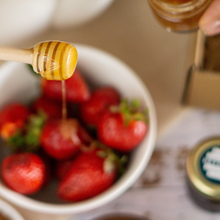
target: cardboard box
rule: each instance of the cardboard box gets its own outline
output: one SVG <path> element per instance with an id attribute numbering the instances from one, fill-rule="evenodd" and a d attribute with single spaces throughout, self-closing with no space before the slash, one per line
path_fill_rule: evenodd
<path id="1" fill-rule="evenodd" d="M 183 104 L 197 107 L 218 110 L 220 110 L 220 36 L 210 37 L 205 37 L 202 32 L 198 31 L 196 46 L 195 51 L 195 57 L 194 62 L 189 71 L 186 82 L 185 89 L 183 96 Z"/>

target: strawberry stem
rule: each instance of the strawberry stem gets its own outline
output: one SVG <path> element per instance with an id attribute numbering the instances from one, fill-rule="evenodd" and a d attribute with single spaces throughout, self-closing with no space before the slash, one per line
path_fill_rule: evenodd
<path id="1" fill-rule="evenodd" d="M 47 118 L 46 114 L 42 111 L 39 111 L 38 114 L 34 115 L 31 115 L 30 117 L 26 128 L 25 143 L 27 147 L 26 147 L 27 149 L 25 150 L 32 151 L 38 149 L 38 148 L 40 144 L 40 138 L 43 127 L 47 119 Z"/>
<path id="2" fill-rule="evenodd" d="M 140 120 L 145 122 L 147 125 L 149 122 L 149 113 L 148 108 L 144 109 L 144 110 L 140 108 L 140 104 L 139 100 L 135 99 L 132 99 L 130 102 L 126 99 L 122 99 L 119 105 L 120 106 L 111 106 L 110 109 L 111 112 L 114 113 L 120 112 L 123 115 L 124 121 L 125 126 L 127 126 L 131 120 L 140 121 Z"/>
<path id="3" fill-rule="evenodd" d="M 11 149 L 13 152 L 17 152 L 20 149 L 25 145 L 25 140 L 21 130 L 18 130 L 16 133 L 9 138 L 7 139 L 7 143 L 10 145 Z"/>
<path id="4" fill-rule="evenodd" d="M 28 152 L 37 150 L 39 148 L 40 142 L 40 138 L 43 127 L 47 119 L 46 115 L 43 111 L 39 111 L 38 114 L 34 114 L 29 116 L 28 121 L 26 127 L 24 131 L 19 130 L 13 135 L 9 138 L 7 139 L 7 143 L 10 145 L 13 152 L 20 151 L 18 150 L 24 151 L 28 151 Z"/>
<path id="5" fill-rule="evenodd" d="M 97 154 L 99 157 L 104 159 L 104 161 L 103 168 L 104 172 L 110 172 L 116 169 L 119 177 L 120 176 L 125 172 L 125 166 L 127 163 L 128 159 L 127 155 L 121 155 L 112 149 L 108 147 L 100 142 L 96 140 L 95 140 L 88 146 L 82 146 L 81 149 L 82 151 L 97 150 Z"/>

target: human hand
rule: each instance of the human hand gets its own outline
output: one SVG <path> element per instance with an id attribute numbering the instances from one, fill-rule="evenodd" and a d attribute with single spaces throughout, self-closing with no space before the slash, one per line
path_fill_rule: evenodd
<path id="1" fill-rule="evenodd" d="M 205 12 L 200 19 L 199 23 L 199 27 L 201 31 L 203 31 L 205 35 L 210 36 L 211 36 L 215 35 L 220 34 L 220 0 L 213 0 L 213 1 Z"/>

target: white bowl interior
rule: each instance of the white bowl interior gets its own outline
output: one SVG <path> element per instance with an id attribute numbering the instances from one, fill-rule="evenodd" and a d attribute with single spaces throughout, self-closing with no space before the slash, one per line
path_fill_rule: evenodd
<path id="1" fill-rule="evenodd" d="M 100 195 L 85 201 L 74 203 L 64 203 L 56 199 L 54 191 L 57 183 L 52 184 L 40 193 L 32 197 L 23 196 L 7 188 L 1 180 L 0 186 L 0 195 L 9 201 L 17 205 L 30 210 L 47 213 L 60 214 L 71 214 L 89 210 L 100 206 L 116 198 L 129 188 L 139 177 L 144 170 L 149 161 L 155 145 L 156 139 L 157 128 L 156 113 L 153 101 L 149 92 L 143 83 L 131 69 L 121 61 L 105 52 L 91 47 L 74 44 L 76 46 L 79 56 L 78 66 L 87 82 L 96 86 L 103 85 L 113 85 L 120 93 L 122 97 L 139 99 L 143 105 L 149 109 L 150 126 L 148 135 L 144 139 L 135 151 L 132 153 L 127 171 L 114 185 Z M 39 91 L 38 86 L 39 78 L 30 73 L 30 71 L 25 64 L 13 62 L 9 62 L 0 67 L 0 92 L 1 96 L 0 103 L 0 109 L 4 106 L 13 101 L 18 101 L 24 103 L 28 102 L 38 95 Z M 3 148 L 0 148 L 0 162 L 7 153 L 7 149 Z"/>
<path id="2" fill-rule="evenodd" d="M 51 20 L 51 26 L 55 29 L 62 30 L 66 28 L 74 28 L 84 24 L 89 21 L 92 20 L 101 14 L 104 10 L 108 8 L 113 1 L 114 0 L 63 0 L 57 2 L 56 11 L 53 16 Z"/>

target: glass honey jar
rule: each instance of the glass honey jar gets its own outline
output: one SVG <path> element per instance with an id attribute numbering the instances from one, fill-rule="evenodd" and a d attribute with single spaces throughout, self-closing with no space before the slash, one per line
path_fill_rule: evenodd
<path id="1" fill-rule="evenodd" d="M 161 24 L 165 27 L 167 31 L 171 32 L 186 32 L 193 31 L 198 29 L 198 23 L 200 18 L 209 5 L 213 0 L 148 0 L 148 2 L 155 16 L 159 22 Z"/>
<path id="2" fill-rule="evenodd" d="M 188 187 L 190 194 L 189 194 L 193 200 L 198 205 L 203 208 L 207 210 L 216 212 L 220 212 L 220 137 L 214 137 L 201 142 L 190 151 L 187 157 L 186 166 Z"/>

